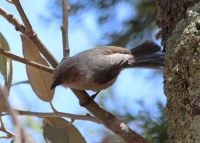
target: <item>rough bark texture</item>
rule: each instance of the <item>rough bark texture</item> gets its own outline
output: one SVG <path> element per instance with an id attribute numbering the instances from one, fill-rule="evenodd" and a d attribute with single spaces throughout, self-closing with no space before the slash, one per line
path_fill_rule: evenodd
<path id="1" fill-rule="evenodd" d="M 164 87 L 165 94 L 167 98 L 166 112 L 167 122 L 167 130 L 169 138 L 170 143 L 200 143 L 200 3 L 196 4 L 197 0 L 184 1 L 182 0 L 171 1 L 157 0 L 160 14 L 159 19 L 160 25 L 162 29 L 161 35 L 166 50 L 165 55 Z M 188 7 L 194 5 L 195 6 L 191 8 Z"/>
<path id="2" fill-rule="evenodd" d="M 194 6 L 200 0 L 157 0 L 158 13 L 157 16 L 157 25 L 161 28 L 160 35 L 162 39 L 162 44 L 165 48 L 166 42 L 168 39 L 172 34 L 172 32 L 175 28 L 177 23 L 181 20 L 185 18 L 186 18 L 186 12 L 188 8 Z"/>

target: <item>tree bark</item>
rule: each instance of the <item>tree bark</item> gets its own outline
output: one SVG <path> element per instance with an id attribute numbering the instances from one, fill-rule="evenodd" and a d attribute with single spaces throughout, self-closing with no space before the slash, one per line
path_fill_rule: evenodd
<path id="1" fill-rule="evenodd" d="M 157 19 L 157 24 L 160 28 L 161 26 L 161 35 L 160 35 L 162 39 L 162 43 L 165 48 L 166 42 L 168 39 L 172 34 L 172 32 L 175 28 L 177 23 L 181 20 L 185 18 L 186 18 L 186 12 L 188 8 L 194 6 L 200 0 L 157 0 L 157 6 L 158 10 Z"/>
<path id="2" fill-rule="evenodd" d="M 165 48 L 165 59 L 164 82 L 164 91 L 167 98 L 166 112 L 167 122 L 167 130 L 169 138 L 168 138 L 170 143 L 200 143 L 200 77 L 200 4 L 199 0 L 174 0 L 167 1 L 161 0 L 157 0 L 158 10 L 157 23 L 161 28 L 161 32 L 162 43 Z"/>

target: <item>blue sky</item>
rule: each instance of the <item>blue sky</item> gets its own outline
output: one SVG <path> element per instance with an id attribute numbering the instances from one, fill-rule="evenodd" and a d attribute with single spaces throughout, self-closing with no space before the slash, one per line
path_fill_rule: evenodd
<path id="1" fill-rule="evenodd" d="M 157 100 L 161 101 L 165 104 L 165 97 L 163 91 L 163 79 L 161 74 L 149 79 L 149 74 L 153 73 L 153 70 L 139 69 L 129 69 L 122 71 L 116 82 L 111 88 L 114 94 L 116 101 L 114 104 L 110 99 L 105 101 L 107 110 L 117 110 L 121 111 L 124 105 L 127 106 L 129 111 L 135 113 L 140 108 L 135 102 L 139 100 L 143 100 L 145 104 L 151 108 L 154 107 Z M 35 1 L 20 0 L 21 3 L 33 28 L 37 33 L 39 37 L 48 48 L 59 62 L 62 58 L 62 41 L 60 26 L 55 23 L 51 23 L 48 27 L 38 17 L 38 15 L 47 13 L 45 10 L 45 5 L 48 0 L 33 0 Z M 93 33 L 93 36 L 88 38 L 88 34 L 82 30 L 81 26 L 75 28 L 69 18 L 69 36 L 70 54 L 71 56 L 81 51 L 92 48 L 96 46 L 96 40 L 99 36 L 98 31 L 92 16 L 88 15 L 85 20 L 85 24 L 88 30 Z M 38 99 L 38 98 L 34 93 L 29 85 L 21 85 L 23 84 L 12 87 L 11 90 L 9 100 L 14 108 L 42 112 L 52 112 L 49 104 Z M 62 87 L 57 87 L 53 100 L 53 104 L 58 111 L 76 114 L 85 114 L 89 112 L 80 106 L 77 99 L 70 90 Z M 2 17 L 0 17 L 0 31 L 6 38 L 10 46 L 12 53 L 22 57 L 22 45 L 19 33 L 15 31 L 14 27 Z M 95 129 L 100 129 L 105 128 L 101 125 L 97 125 L 88 121 L 75 121 L 75 125 L 81 132 L 88 142 L 97 142 L 101 136 L 101 133 L 96 132 Z M 13 62 L 13 83 L 27 80 L 25 65 L 17 62 Z M 21 21 L 15 7 L 5 1 L 0 1 L 0 6 L 16 17 Z M 29 130 L 29 131 L 38 143 L 42 140 L 42 135 L 38 136 L 35 131 Z M 10 118 L 4 117 L 3 119 L 7 127 L 13 132 L 12 126 L 10 123 Z M 0 75 L 0 83 L 3 84 L 3 79 Z M 5 143 L 9 141 L 7 140 L 0 139 Z M 102 95 L 107 93 L 106 91 L 102 91 Z M 98 101 L 101 95 L 94 100 Z M 34 118 L 37 122 L 40 119 Z M 91 132 L 86 132 L 89 128 Z"/>

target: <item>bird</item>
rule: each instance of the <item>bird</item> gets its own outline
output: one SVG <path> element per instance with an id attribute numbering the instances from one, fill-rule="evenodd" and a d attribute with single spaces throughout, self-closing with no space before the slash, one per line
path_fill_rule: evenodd
<path id="1" fill-rule="evenodd" d="M 50 89 L 54 89 L 56 86 L 60 85 L 71 88 L 81 90 L 90 90 L 94 91 L 98 93 L 98 92 L 111 86 L 116 80 L 118 76 L 123 69 L 130 68 L 137 68 L 158 69 L 162 69 L 164 66 L 164 58 L 161 52 L 161 47 L 149 40 L 146 40 L 135 47 L 129 50 L 130 49 L 114 46 L 103 46 L 83 51 L 71 57 L 65 58 L 57 65 L 53 72 L 53 82 Z"/>

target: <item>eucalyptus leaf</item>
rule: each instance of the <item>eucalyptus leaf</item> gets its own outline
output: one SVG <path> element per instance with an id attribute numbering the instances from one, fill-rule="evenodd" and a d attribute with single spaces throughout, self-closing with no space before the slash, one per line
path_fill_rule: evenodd
<path id="1" fill-rule="evenodd" d="M 85 139 L 84 138 L 78 130 L 72 123 L 68 128 L 67 131 L 68 131 L 69 141 L 71 143 L 86 143 Z M 43 124 L 46 124 L 47 123 L 51 125 L 52 126 L 63 127 L 67 127 L 69 123 L 68 121 L 62 118 L 58 117 L 51 117 L 47 118 L 44 118 L 43 120 Z"/>
<path id="2" fill-rule="evenodd" d="M 59 127 L 57 126 L 52 126 L 47 123 L 43 126 L 43 136 L 46 142 L 49 143 L 69 143 L 69 139 L 68 134 L 65 128 L 60 126 Z"/>
<path id="3" fill-rule="evenodd" d="M 44 101 L 49 102 L 53 99 L 54 93 L 55 90 L 50 90 L 51 83 L 53 83 L 52 74 L 42 70 L 38 69 L 35 68 L 28 65 L 26 65 L 26 69 L 29 81 L 33 90 L 35 93 L 40 99 Z M 23 46 L 23 52 L 24 58 L 38 63 L 47 66 L 49 66 L 46 60 L 41 56 L 36 47 L 30 40 L 23 35 L 21 33 L 21 38 Z"/>
<path id="4" fill-rule="evenodd" d="M 0 71 L 4 78 L 5 82 L 5 84 L 3 88 L 3 91 L 6 97 L 8 97 L 12 81 L 12 63 L 11 59 L 9 59 L 5 57 L 2 55 L 0 55 Z M 6 51 L 10 52 L 10 49 L 8 43 L 2 34 L 1 32 L 0 35 L 0 48 L 1 48 Z M 2 97 L 0 95 L 0 114 L 1 114 L 5 105 L 5 102 L 4 102 Z"/>

